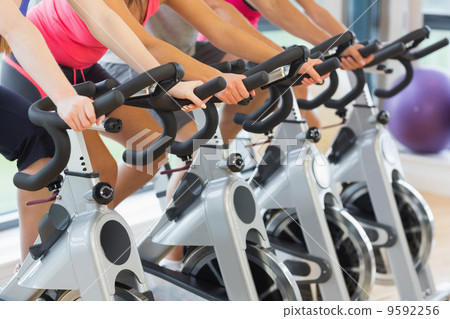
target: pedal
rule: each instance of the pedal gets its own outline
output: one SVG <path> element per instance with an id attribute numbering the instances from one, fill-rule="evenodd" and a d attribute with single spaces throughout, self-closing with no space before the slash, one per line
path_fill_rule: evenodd
<path id="1" fill-rule="evenodd" d="M 389 226 L 385 225 L 369 220 L 360 217 L 354 216 L 355 218 L 361 225 L 370 239 L 371 243 L 374 248 L 391 247 L 396 243 L 397 239 L 397 235 L 394 229 Z"/>
<path id="2" fill-rule="evenodd" d="M 293 276 L 297 283 L 303 284 L 320 283 L 326 282 L 331 276 L 331 269 L 327 261 L 321 258 L 305 253 L 299 251 L 298 244 L 288 242 L 269 235 L 269 241 L 272 247 L 277 250 L 277 254 L 286 266 Z"/>
<path id="3" fill-rule="evenodd" d="M 33 259 L 38 259 L 44 255 L 53 245 L 58 240 L 68 227 L 70 223 L 70 216 L 66 209 L 62 206 L 57 204 L 53 204 L 50 208 L 48 213 L 44 216 L 39 224 L 39 232 L 41 243 L 33 245 L 29 247 L 29 252 Z"/>

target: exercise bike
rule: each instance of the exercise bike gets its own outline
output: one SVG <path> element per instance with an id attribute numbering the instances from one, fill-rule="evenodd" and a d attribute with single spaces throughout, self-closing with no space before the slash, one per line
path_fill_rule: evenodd
<path id="1" fill-rule="evenodd" d="M 395 281 L 401 300 L 439 300 L 448 298 L 450 289 L 437 290 L 427 261 L 431 251 L 433 239 L 433 215 L 428 205 L 420 194 L 406 181 L 395 142 L 385 127 L 389 120 L 389 113 L 378 109 L 374 106 L 362 69 L 355 72 L 354 89 L 338 101 L 328 101 L 324 105 L 338 110 L 336 114 L 346 120 L 347 109 L 351 110 L 348 118 L 333 142 L 331 148 L 327 153 L 334 179 L 342 185 L 343 189 L 341 196 L 344 206 L 363 226 L 372 242 L 376 258 L 377 281 L 383 283 Z M 406 69 L 406 77 L 391 90 L 375 90 L 375 95 L 381 98 L 393 96 L 407 86 L 412 79 L 413 71 L 411 61 L 429 54 L 448 44 L 447 38 L 415 53 L 409 52 L 429 35 L 430 29 L 426 27 L 414 31 L 386 46 L 387 51 L 391 49 L 394 54 L 374 61 L 367 66 L 374 66 L 389 58 L 397 59 Z M 404 44 L 406 52 L 395 52 L 394 47 Z"/>
<path id="2" fill-rule="evenodd" d="M 30 108 L 29 115 L 32 122 L 47 129 L 55 144 L 55 154 L 51 161 L 35 175 L 30 175 L 20 172 L 14 176 L 14 183 L 17 187 L 32 191 L 47 187 L 53 191 L 55 201 L 39 224 L 39 235 L 20 269 L 0 291 L 0 300 L 153 300 L 152 292 L 148 290 L 139 256 L 131 229 L 119 214 L 106 207 L 113 199 L 114 191 L 111 185 L 100 181 L 100 175 L 92 169 L 84 139 L 82 133 L 70 130 L 66 123 L 53 111 L 57 108 L 48 97 L 34 103 Z M 95 97 L 94 104 L 97 117 L 110 112 L 124 104 L 124 100 L 143 89 L 152 88 L 153 95 L 146 107 L 162 105 L 156 101 L 167 98 L 162 87 L 168 89 L 179 81 L 183 75 L 183 69 L 175 64 L 167 64 L 145 72 L 136 78 L 111 90 L 115 83 L 111 79 L 98 84 L 87 82 L 74 86 L 78 94 Z M 149 159 L 159 157 L 174 139 L 161 138 L 145 150 L 141 151 L 126 150 L 124 157 L 130 161 L 147 163 Z M 117 132 L 121 130 L 122 124 L 120 120 L 110 118 L 99 126 L 95 125 L 91 128 L 101 131 Z M 173 113 L 156 110 L 167 122 L 173 121 Z M 64 170 L 64 178 L 59 175 Z"/>
<path id="3" fill-rule="evenodd" d="M 278 127 L 274 135 L 268 130 L 255 130 L 254 125 L 242 125 L 245 130 L 268 135 L 270 143 L 258 164 L 248 179 L 254 190 L 260 205 L 270 240 L 299 285 L 304 300 L 364 300 L 369 298 L 374 281 L 374 258 L 371 244 L 363 229 L 343 208 L 338 192 L 334 189 L 327 161 L 314 144 L 320 140 L 320 131 L 313 127 L 309 128 L 300 115 L 299 108 L 311 109 L 320 105 L 331 97 L 337 89 L 334 80 L 337 76 L 333 70 L 330 75 L 330 86 L 318 97 L 311 101 L 301 100 L 296 101 L 290 89 L 284 89 L 280 92 L 272 89 L 270 98 L 265 106 L 253 114 L 245 116 L 237 113 L 234 120 L 238 123 L 263 117 L 264 113 L 268 114 L 278 103 L 280 108 L 287 108 L 289 116 Z M 345 48 L 353 42 L 354 37 L 351 31 L 331 38 L 311 50 L 312 54 L 322 56 L 332 51 L 335 60 Z M 366 56 L 378 50 L 377 43 L 371 43 L 361 50 L 361 55 Z M 288 85 L 296 85 L 295 80 Z"/>
<path id="4" fill-rule="evenodd" d="M 170 282 L 205 299 L 212 300 L 301 300 L 301 296 L 292 275 L 274 253 L 270 243 L 251 188 L 247 182 L 237 177 L 236 173 L 243 169 L 242 157 L 238 154 L 229 154 L 220 136 L 216 106 L 210 102 L 206 110 L 206 129 L 201 123 L 201 119 L 195 114 L 196 121 L 201 130 L 186 142 L 172 144 L 170 152 L 189 162 L 191 154 L 198 148 L 196 155 L 190 164 L 164 214 L 138 245 L 139 252 L 146 272 Z M 287 77 L 295 75 L 309 53 L 305 47 L 297 47 L 286 51 L 245 72 L 244 83 L 249 90 Z M 173 246 L 185 246 L 188 251 L 183 261 L 181 272 L 173 271 L 157 265 Z M 261 81 L 252 85 L 248 83 L 262 71 L 267 71 Z M 288 70 L 286 75 L 280 68 L 288 65 Z M 194 141 L 200 138 L 204 139 L 195 146 Z"/>

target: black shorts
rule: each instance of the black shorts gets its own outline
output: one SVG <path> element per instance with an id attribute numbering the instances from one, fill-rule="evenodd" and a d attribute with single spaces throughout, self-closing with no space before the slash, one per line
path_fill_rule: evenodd
<path id="1" fill-rule="evenodd" d="M 54 153 L 54 145 L 50 136 L 46 130 L 31 123 L 28 117 L 28 110 L 30 103 L 23 97 L 3 87 L 0 87 L 0 153 L 7 159 L 11 161 L 17 160 L 17 167 L 19 171 L 24 169 L 39 159 L 43 158 L 52 157 Z"/>
<path id="2" fill-rule="evenodd" d="M 223 51 L 214 46 L 211 42 L 207 41 L 198 41 L 196 44 L 196 49 L 193 58 L 205 64 L 209 65 L 221 62 L 224 57 L 227 53 Z"/>
<path id="3" fill-rule="evenodd" d="M 28 99 L 32 103 L 40 99 L 45 96 L 45 93 L 40 90 L 35 83 L 19 64 L 13 55 L 9 57 L 5 56 L 2 62 L 2 70 L 0 83 L 5 87 Z M 111 75 L 98 64 L 96 63 L 91 66 L 91 67 L 83 69 L 75 69 L 60 65 L 60 67 L 66 77 L 71 84 L 75 84 L 90 81 L 95 83 L 100 82 L 106 79 L 114 79 Z"/>

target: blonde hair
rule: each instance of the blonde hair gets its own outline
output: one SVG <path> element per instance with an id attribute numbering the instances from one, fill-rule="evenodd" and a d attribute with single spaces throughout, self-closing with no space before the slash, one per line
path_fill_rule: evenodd
<path id="1" fill-rule="evenodd" d="M 0 37 L 0 53 L 4 52 L 4 50 L 7 54 L 8 53 L 10 52 L 10 48 L 8 44 L 5 39 L 1 36 Z"/>

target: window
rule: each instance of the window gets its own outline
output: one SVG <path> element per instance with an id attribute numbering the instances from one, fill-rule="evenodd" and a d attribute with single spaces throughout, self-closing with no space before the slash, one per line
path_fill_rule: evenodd
<path id="1" fill-rule="evenodd" d="M 430 38 L 423 42 L 423 46 L 433 43 L 441 39 L 446 37 L 450 39 L 450 2 L 447 0 L 423 0 L 422 7 L 422 11 L 424 15 L 424 24 L 429 26 L 432 30 Z M 420 60 L 419 65 L 422 67 L 437 67 L 446 69 L 450 69 L 450 48 L 448 46 Z"/>

